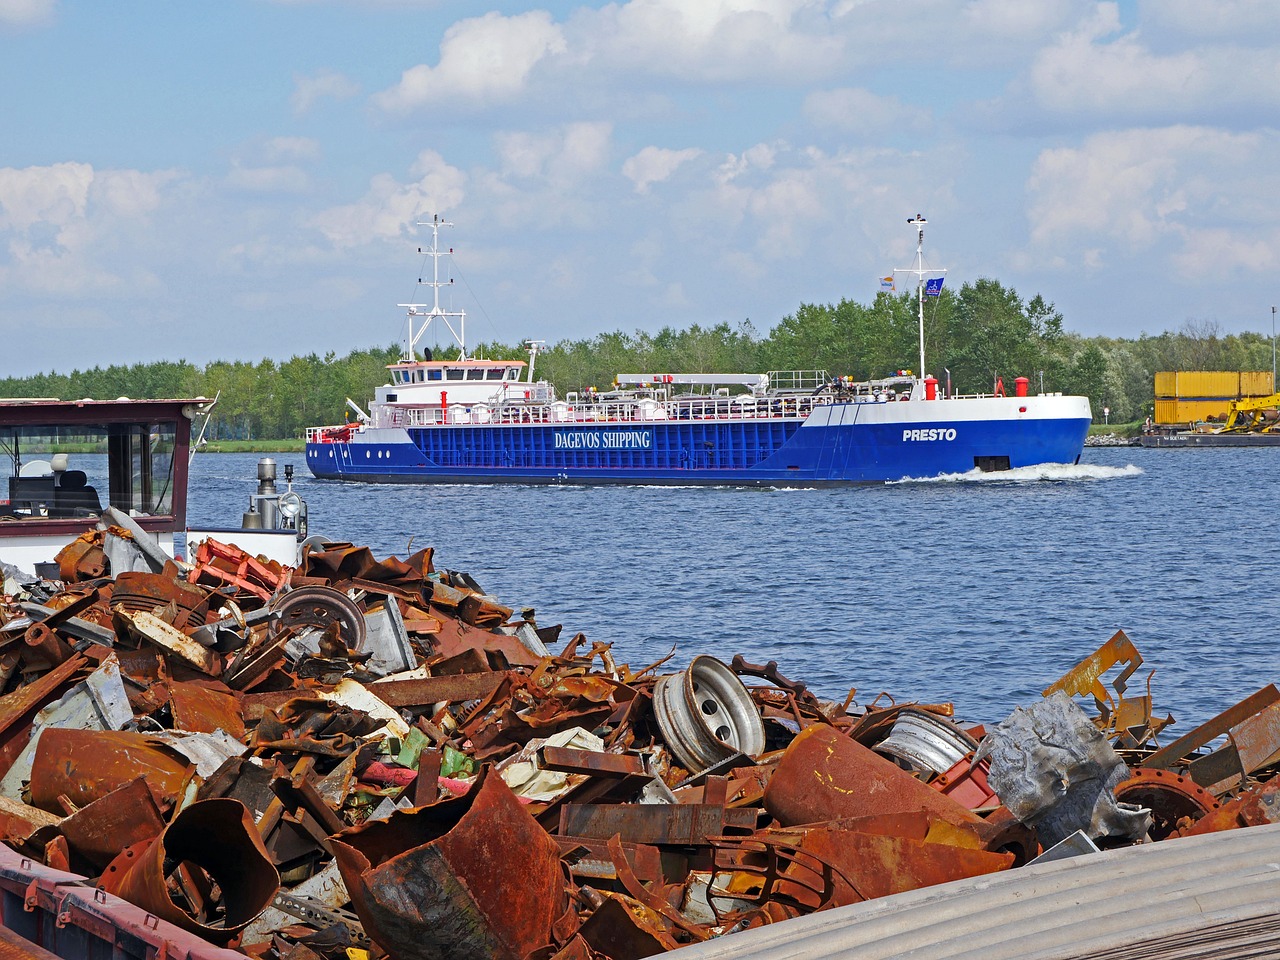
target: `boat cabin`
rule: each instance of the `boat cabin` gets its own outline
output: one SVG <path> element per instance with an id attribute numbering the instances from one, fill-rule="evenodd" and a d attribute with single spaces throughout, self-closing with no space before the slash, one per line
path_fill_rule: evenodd
<path id="1" fill-rule="evenodd" d="M 524 361 L 467 359 L 447 361 L 423 361 L 403 362 L 389 365 L 391 384 L 377 389 L 376 400 L 383 403 L 416 404 L 440 404 L 443 396 L 446 402 L 466 404 L 496 402 L 515 396 L 515 390 L 527 365 Z"/>
<path id="2" fill-rule="evenodd" d="M 166 552 L 173 554 L 175 532 L 186 529 L 188 463 L 192 421 L 204 399 L 122 400 L 111 401 L 38 399 L 0 399 L 0 468 L 6 474 L 0 498 L 0 560 L 28 571 L 52 559 L 62 547 L 97 525 L 106 506 L 115 507 L 154 536 Z"/>

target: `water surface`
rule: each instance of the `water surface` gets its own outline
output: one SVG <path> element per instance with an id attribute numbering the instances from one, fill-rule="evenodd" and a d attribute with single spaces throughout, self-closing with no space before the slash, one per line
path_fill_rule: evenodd
<path id="1" fill-rule="evenodd" d="M 861 704 L 884 692 L 899 700 L 952 701 L 965 719 L 993 722 L 1032 697 L 1121 628 L 1146 657 L 1129 689 L 1142 688 L 1150 671 L 1156 711 L 1174 713 L 1183 732 L 1277 678 L 1280 666 L 1275 630 L 1280 609 L 1275 576 L 1277 533 L 1270 517 L 1280 449 L 1164 450 L 1089 448 L 1080 465 L 870 487 L 804 490 L 638 487 L 405 486 L 352 484 L 311 479 L 300 454 L 274 457 L 297 470 L 297 488 L 310 504 L 311 532 L 370 546 L 380 557 L 434 546 L 437 567 L 467 571 L 507 606 L 536 608 L 538 621 L 612 643 L 616 659 L 639 667 L 676 651 L 675 664 L 705 652 L 727 660 L 738 652 L 759 663 L 773 658 L 786 675 L 806 681 L 824 697 L 843 699 L 853 687 Z M 256 455 L 200 454 L 192 464 L 191 524 L 237 523 L 254 486 Z"/>

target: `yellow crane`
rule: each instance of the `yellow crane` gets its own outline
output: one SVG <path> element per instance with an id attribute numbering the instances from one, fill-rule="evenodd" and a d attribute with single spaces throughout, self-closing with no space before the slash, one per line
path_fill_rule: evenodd
<path id="1" fill-rule="evenodd" d="M 1280 416 L 1277 412 L 1280 408 L 1280 392 L 1269 396 L 1244 398 L 1231 402 L 1227 418 L 1219 433 L 1239 433 L 1280 432 Z"/>

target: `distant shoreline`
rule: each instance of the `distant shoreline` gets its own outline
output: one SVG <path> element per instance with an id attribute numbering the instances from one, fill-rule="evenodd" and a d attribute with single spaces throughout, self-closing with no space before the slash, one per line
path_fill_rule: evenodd
<path id="1" fill-rule="evenodd" d="M 257 440 L 212 440 L 202 443 L 197 452 L 202 453 L 305 453 L 305 439 L 291 439 Z"/>

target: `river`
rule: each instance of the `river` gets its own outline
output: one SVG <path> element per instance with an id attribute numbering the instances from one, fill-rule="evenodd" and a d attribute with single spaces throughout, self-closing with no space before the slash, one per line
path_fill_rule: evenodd
<path id="1" fill-rule="evenodd" d="M 698 654 L 776 661 L 784 675 L 805 681 L 822 696 L 866 703 L 885 693 L 899 701 L 954 702 L 959 718 L 998 722 L 1122 628 L 1146 658 L 1128 687 L 1137 693 L 1150 681 L 1156 713 L 1174 713 L 1181 733 L 1278 678 L 1277 532 L 1271 514 L 1280 449 L 1156 450 L 1123 447 L 1086 449 L 1081 465 L 859 488 L 798 490 L 636 487 L 409 486 L 352 484 L 312 479 L 300 454 L 274 456 L 297 470 L 296 488 L 309 503 L 311 532 L 370 546 L 379 557 L 433 546 L 437 568 L 464 570 L 507 606 L 536 608 L 538 622 L 612 643 L 616 660 L 640 667 L 675 651 L 674 670 Z M 193 460 L 189 520 L 192 526 L 236 524 L 255 485 L 257 454 L 200 454 Z"/>

